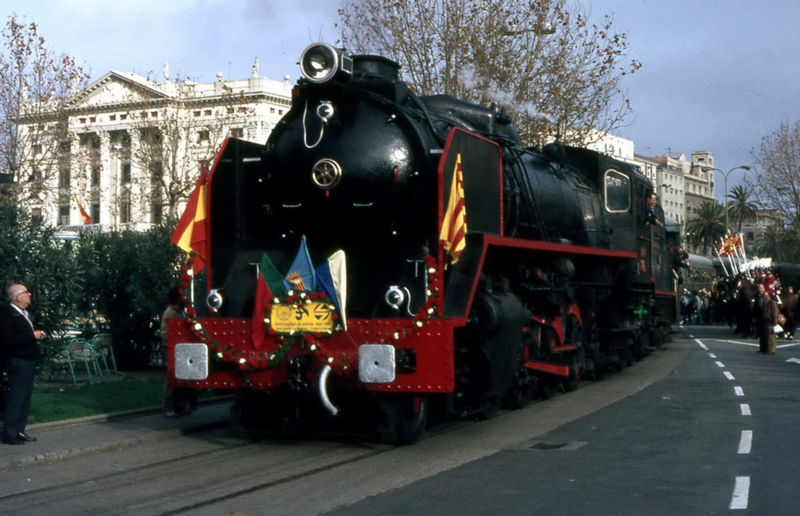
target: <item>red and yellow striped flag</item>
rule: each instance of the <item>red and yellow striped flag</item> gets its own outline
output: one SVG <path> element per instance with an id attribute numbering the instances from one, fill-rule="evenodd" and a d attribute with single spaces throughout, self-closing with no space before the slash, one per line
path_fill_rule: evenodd
<path id="1" fill-rule="evenodd" d="M 465 246 L 465 235 L 467 231 L 465 203 L 461 157 L 460 153 L 457 156 L 450 193 L 447 206 L 445 212 L 439 239 L 444 243 L 444 248 L 450 255 L 452 264 L 457 262 Z"/>
<path id="2" fill-rule="evenodd" d="M 195 188 L 171 238 L 172 242 L 188 253 L 195 252 L 196 254 L 193 265 L 193 272 L 196 274 L 205 267 L 208 260 L 208 233 L 207 180 L 207 171 L 203 168 Z"/>

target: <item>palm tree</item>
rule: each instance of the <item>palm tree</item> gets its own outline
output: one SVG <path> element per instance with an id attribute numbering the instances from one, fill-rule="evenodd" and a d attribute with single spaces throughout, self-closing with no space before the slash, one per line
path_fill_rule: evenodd
<path id="1" fill-rule="evenodd" d="M 797 262 L 798 252 L 800 252 L 800 246 L 798 243 L 798 235 L 796 231 L 773 226 L 768 226 L 763 235 L 763 240 L 757 245 L 756 251 L 760 257 L 770 257 L 775 261 L 792 263 Z"/>
<path id="2" fill-rule="evenodd" d="M 685 227 L 685 231 L 693 235 L 695 245 L 700 245 L 702 249 L 702 253 L 707 256 L 709 247 L 715 246 L 725 234 L 725 214 L 724 207 L 715 201 L 706 201 L 694 210 L 694 217 L 687 221 Z"/>
<path id="3" fill-rule="evenodd" d="M 758 203 L 751 200 L 753 190 L 741 185 L 737 185 L 732 188 L 731 192 L 727 196 L 730 200 L 728 207 L 729 215 L 736 223 L 737 233 L 741 233 L 742 226 L 745 222 L 756 221 L 759 207 Z"/>

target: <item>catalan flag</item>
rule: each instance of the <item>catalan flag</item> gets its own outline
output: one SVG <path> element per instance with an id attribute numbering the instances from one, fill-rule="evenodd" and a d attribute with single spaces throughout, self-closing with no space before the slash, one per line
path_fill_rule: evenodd
<path id="1" fill-rule="evenodd" d="M 456 161 L 449 197 L 442 224 L 439 240 L 443 242 L 444 248 L 451 256 L 451 263 L 456 263 L 465 247 L 465 235 L 467 231 L 465 203 L 462 167 L 460 154 L 457 154 Z"/>
<path id="2" fill-rule="evenodd" d="M 205 267 L 208 259 L 208 224 L 209 220 L 207 198 L 207 171 L 203 168 L 195 188 L 171 238 L 172 242 L 188 253 L 195 252 L 196 254 L 193 266 L 193 273 L 198 273 Z"/>

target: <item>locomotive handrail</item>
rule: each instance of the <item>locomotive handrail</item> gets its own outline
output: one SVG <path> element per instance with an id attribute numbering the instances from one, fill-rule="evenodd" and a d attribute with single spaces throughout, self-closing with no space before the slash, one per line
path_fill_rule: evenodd
<path id="1" fill-rule="evenodd" d="M 529 240 L 484 233 L 472 232 L 467 234 L 467 245 L 458 263 L 453 267 L 445 298 L 445 305 L 444 310 L 445 316 L 459 318 L 466 318 L 475 296 L 481 276 L 475 272 L 483 269 L 489 247 L 506 247 L 558 254 L 627 260 L 636 259 L 637 255 L 635 251 L 629 251 L 606 249 L 601 249 L 571 244 Z M 452 278 L 452 275 L 458 275 L 457 279 Z"/>

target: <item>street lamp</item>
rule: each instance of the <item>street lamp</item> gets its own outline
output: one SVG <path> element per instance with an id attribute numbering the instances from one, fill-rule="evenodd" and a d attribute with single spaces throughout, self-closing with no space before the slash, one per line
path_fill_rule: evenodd
<path id="1" fill-rule="evenodd" d="M 729 174 L 735 170 L 741 169 L 747 171 L 751 170 L 752 167 L 745 165 L 741 165 L 743 166 L 738 166 L 731 169 L 726 172 L 720 169 L 712 167 L 704 167 L 701 169 L 705 172 L 712 170 L 717 171 L 723 174 L 724 179 L 725 217 L 725 233 L 727 236 L 728 232 L 729 221 L 728 214 L 728 189 L 727 182 Z"/>

